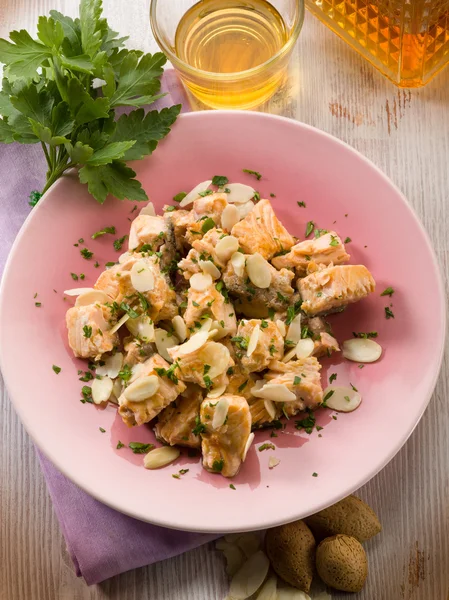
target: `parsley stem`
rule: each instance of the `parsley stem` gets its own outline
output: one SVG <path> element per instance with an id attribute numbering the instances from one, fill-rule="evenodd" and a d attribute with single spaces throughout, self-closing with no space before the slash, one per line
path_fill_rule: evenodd
<path id="1" fill-rule="evenodd" d="M 50 158 L 46 144 L 43 142 L 41 142 L 42 150 L 43 148 L 44 153 L 49 169 L 50 172 L 52 168 L 51 158 L 50 160 Z"/>
<path id="2" fill-rule="evenodd" d="M 75 166 L 78 163 L 69 162 L 71 163 L 61 165 L 60 168 L 52 171 L 47 175 L 47 180 L 42 192 L 43 195 L 59 177 L 67 170 Z"/>

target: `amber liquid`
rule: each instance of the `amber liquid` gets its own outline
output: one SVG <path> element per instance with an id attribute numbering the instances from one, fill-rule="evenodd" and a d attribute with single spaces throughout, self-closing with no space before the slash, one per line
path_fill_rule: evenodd
<path id="1" fill-rule="evenodd" d="M 178 25 L 175 40 L 175 53 L 183 61 L 199 72 L 190 72 L 188 77 L 184 76 L 185 83 L 197 97 L 210 107 L 222 107 L 247 108 L 261 103 L 273 93 L 278 86 L 282 77 L 285 64 L 281 57 L 271 65 L 263 65 L 281 51 L 289 37 L 289 33 L 280 13 L 266 0 L 202 0 L 193 6 L 182 18 Z M 262 66 L 259 70 L 241 73 Z"/>
<path id="2" fill-rule="evenodd" d="M 310 11 L 331 28 L 396 84 L 403 87 L 416 87 L 424 85 L 449 61 L 449 0 L 370 0 L 305 0 Z"/>

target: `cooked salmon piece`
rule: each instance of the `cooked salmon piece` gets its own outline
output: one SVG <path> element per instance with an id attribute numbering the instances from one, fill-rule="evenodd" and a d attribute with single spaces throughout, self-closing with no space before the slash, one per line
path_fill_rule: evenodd
<path id="1" fill-rule="evenodd" d="M 247 373 L 263 371 L 273 359 L 281 360 L 284 354 L 284 340 L 278 328 L 274 322 L 266 320 L 250 319 L 252 320 L 241 320 L 238 327 L 236 336 L 231 338 L 236 348 L 236 354 L 242 366 L 242 370 Z M 259 328 L 258 340 L 253 352 L 248 357 L 248 350 L 250 343 L 252 334 L 256 326 Z"/>
<path id="2" fill-rule="evenodd" d="M 138 376 L 133 383 L 144 377 L 152 375 L 156 375 L 159 383 L 159 387 L 156 393 L 142 401 L 131 401 L 126 398 L 126 387 L 119 398 L 119 412 L 125 424 L 131 427 L 137 425 L 141 425 L 150 421 L 179 396 L 180 393 L 184 391 L 186 387 L 184 383 L 175 377 L 170 378 L 165 374 L 170 368 L 169 363 L 163 359 L 160 355 L 156 354 L 143 363 L 139 370 Z"/>
<path id="3" fill-rule="evenodd" d="M 192 221 L 192 215 L 190 211 L 180 209 L 170 212 L 164 212 L 164 218 L 166 222 L 166 228 L 173 231 L 174 240 L 177 251 L 183 253 L 188 246 L 187 242 L 185 238 L 187 229 Z"/>
<path id="4" fill-rule="evenodd" d="M 213 400 L 205 398 L 201 405 L 200 420 L 203 430 L 201 434 L 203 461 L 203 467 L 210 472 L 220 473 L 225 477 L 234 477 L 238 472 L 242 462 L 247 441 L 251 432 L 251 415 L 247 401 L 242 396 L 225 394 L 218 399 Z M 227 399 L 229 404 L 225 424 L 213 430 L 212 423 L 218 400 Z"/>
<path id="5" fill-rule="evenodd" d="M 178 266 L 185 279 L 190 279 L 191 275 L 202 271 L 199 265 L 199 260 L 207 261 L 211 260 L 220 271 L 225 267 L 225 263 L 218 258 L 215 252 L 215 246 L 224 234 L 224 233 L 221 229 L 213 228 L 206 233 L 201 239 L 197 239 L 192 242 L 192 247 L 185 258 L 180 261 Z"/>
<path id="6" fill-rule="evenodd" d="M 270 259 L 279 252 L 289 250 L 294 245 L 295 241 L 277 218 L 271 205 L 268 200 L 261 200 L 247 216 L 232 228 L 232 235 L 238 238 L 241 247 L 246 253 L 251 254 L 258 252 L 266 259 Z"/>
<path id="7" fill-rule="evenodd" d="M 341 351 L 337 340 L 330 334 L 325 332 L 318 333 L 320 334 L 315 334 L 314 339 L 314 346 L 313 356 L 318 357 L 326 356 L 330 356 L 332 352 L 336 352 Z"/>
<path id="8" fill-rule="evenodd" d="M 198 327 L 198 324 L 202 324 L 205 318 L 210 318 L 218 324 L 221 337 L 228 335 L 235 336 L 237 329 L 237 325 L 235 311 L 233 306 L 216 288 L 214 284 L 213 286 L 202 292 L 189 288 L 187 299 L 188 304 L 184 317 L 187 327 L 191 331 Z"/>
<path id="9" fill-rule="evenodd" d="M 223 281 L 231 296 L 237 300 L 236 310 L 248 317 L 261 318 L 267 316 L 270 309 L 280 312 L 286 311 L 289 305 L 295 302 L 295 291 L 291 285 L 294 276 L 293 272 L 287 269 L 278 270 L 269 265 L 272 276 L 271 284 L 269 288 L 265 289 L 258 288 L 251 283 L 245 269 L 242 275 L 236 273 L 235 268 L 230 260 L 223 272 Z M 244 255 L 246 260 L 248 255 Z"/>
<path id="10" fill-rule="evenodd" d="M 143 214 L 136 217 L 131 224 L 129 239 L 129 251 L 134 252 L 138 251 L 143 245 L 149 246 L 153 252 L 157 251 L 164 242 L 164 238 L 166 233 L 166 223 L 163 216 L 152 216 Z"/>
<path id="11" fill-rule="evenodd" d="M 110 331 L 115 322 L 112 321 L 111 310 L 106 306 L 98 304 L 92 304 L 84 306 L 75 306 L 69 309 L 66 314 L 66 324 L 68 332 L 68 338 L 69 344 L 75 356 L 83 358 L 92 358 L 99 359 L 101 355 L 112 350 L 118 343 L 118 337 L 117 333 L 111 334 Z"/>
<path id="12" fill-rule="evenodd" d="M 150 343 L 145 343 L 138 339 L 131 336 L 129 336 L 123 339 L 123 345 L 125 352 L 124 363 L 131 367 L 138 363 L 144 363 L 154 352 L 154 346 Z"/>
<path id="13" fill-rule="evenodd" d="M 244 397 L 247 401 L 250 409 L 252 425 L 253 428 L 259 428 L 270 423 L 274 420 L 279 418 L 281 412 L 279 407 L 273 403 L 273 407 L 276 412 L 274 417 L 267 411 L 266 407 L 265 400 L 254 397 L 251 391 L 260 377 L 254 373 L 243 373 L 236 364 L 232 369 L 233 373 L 229 377 L 229 383 L 226 389 L 226 394 L 235 394 Z"/>
<path id="14" fill-rule="evenodd" d="M 334 312 L 350 303 L 353 303 L 367 296 L 375 290 L 375 282 L 371 274 L 364 265 L 342 265 L 325 268 L 298 281 L 298 288 L 302 298 L 302 310 L 308 315 L 314 316 Z"/>
<path id="15" fill-rule="evenodd" d="M 134 254 L 122 264 L 118 264 L 104 271 L 99 277 L 93 288 L 102 290 L 110 296 L 113 301 L 120 305 L 124 301 L 130 306 L 134 303 L 140 304 L 139 296 L 132 284 L 131 277 L 131 269 L 137 261 L 143 260 L 148 268 L 152 271 L 154 278 L 154 288 L 150 291 L 141 294 L 147 301 L 149 305 L 146 310 L 149 317 L 155 322 L 165 319 L 169 319 L 179 313 L 176 303 L 176 295 L 167 276 L 160 271 L 159 259 L 156 255 L 148 256 L 137 253 Z"/>
<path id="16" fill-rule="evenodd" d="M 203 400 L 203 390 L 199 387 L 189 383 L 186 390 L 173 402 L 159 414 L 157 423 L 154 430 L 157 439 L 162 442 L 171 445 L 187 446 L 193 448 L 201 448 L 201 440 L 198 434 L 193 433 L 198 419 L 199 419 L 200 407 Z"/>
<path id="17" fill-rule="evenodd" d="M 320 375 L 321 365 L 315 357 L 304 358 L 286 363 L 278 361 L 273 361 L 270 365 L 270 369 L 264 376 L 269 383 L 282 384 L 297 396 L 297 401 L 287 402 L 283 403 L 282 412 L 289 417 L 295 415 L 306 408 L 315 409 L 323 402 L 323 393 Z"/>
<path id="18" fill-rule="evenodd" d="M 277 269 L 286 268 L 294 269 L 297 275 L 303 278 L 307 273 L 307 266 L 312 261 L 318 264 L 328 266 L 332 264 L 337 265 L 345 263 L 349 261 L 350 257 L 347 253 L 344 245 L 337 233 L 331 231 L 317 238 L 303 241 L 293 246 L 288 253 L 273 258 L 271 262 Z"/>
<path id="19" fill-rule="evenodd" d="M 203 346 L 191 352 L 186 353 L 182 345 L 172 347 L 167 350 L 174 363 L 177 365 L 176 374 L 182 381 L 186 382 L 195 383 L 204 388 L 218 387 L 227 382 L 226 370 L 234 364 L 230 356 L 229 351 L 224 345 L 213 341 L 207 341 Z"/>
<path id="20" fill-rule="evenodd" d="M 193 204 L 193 217 L 197 221 L 206 216 L 212 218 L 217 226 L 221 226 L 221 216 L 228 203 L 227 202 L 227 194 L 218 192 L 196 199 Z"/>

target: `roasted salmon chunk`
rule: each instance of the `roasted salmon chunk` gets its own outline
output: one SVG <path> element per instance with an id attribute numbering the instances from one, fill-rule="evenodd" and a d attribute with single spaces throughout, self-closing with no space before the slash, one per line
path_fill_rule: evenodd
<path id="1" fill-rule="evenodd" d="M 200 261 L 212 261 L 216 267 L 221 270 L 225 267 L 225 263 L 219 259 L 215 251 L 215 247 L 220 239 L 224 235 L 222 230 L 215 228 L 213 228 L 206 233 L 201 239 L 195 239 L 192 243 L 192 247 L 185 258 L 180 261 L 178 266 L 185 279 L 190 279 L 191 275 L 195 273 L 201 272 Z"/>
<path id="2" fill-rule="evenodd" d="M 129 239 L 129 251 L 134 252 L 139 250 L 143 245 L 150 246 L 152 251 L 156 252 L 164 242 L 164 238 L 166 231 L 166 222 L 162 216 L 152 216 L 143 214 L 136 217 L 131 224 Z"/>
<path id="3" fill-rule="evenodd" d="M 234 342 L 236 349 L 236 354 L 242 366 L 242 371 L 247 373 L 260 371 L 264 370 L 273 359 L 281 360 L 284 353 L 284 340 L 278 328 L 274 322 L 266 320 L 250 319 L 252 320 L 241 320 L 238 327 L 236 336 L 230 340 Z"/>
<path id="4" fill-rule="evenodd" d="M 184 383 L 177 378 L 172 376 L 168 378 L 167 373 L 170 368 L 170 364 L 159 355 L 155 354 L 141 365 L 138 371 L 138 375 L 131 384 L 126 387 L 119 398 L 119 412 L 125 424 L 131 427 L 137 425 L 141 425 L 150 421 L 177 398 L 180 393 L 184 391 L 186 387 Z M 146 379 L 151 376 L 156 376 L 158 383 L 157 390 L 147 397 L 137 400 L 132 400 L 131 392 L 135 392 L 133 386 L 144 383 Z"/>
<path id="5" fill-rule="evenodd" d="M 298 281 L 298 288 L 302 298 L 302 310 L 308 315 L 313 316 L 332 312 L 357 301 L 367 296 L 375 290 L 375 283 L 371 274 L 364 265 L 346 265 L 329 267 L 311 274 Z"/>
<path id="6" fill-rule="evenodd" d="M 336 233 L 331 231 L 319 237 L 301 242 L 292 247 L 289 252 L 280 256 L 276 256 L 272 259 L 272 263 L 277 269 L 286 268 L 294 269 L 297 275 L 301 277 L 307 274 L 307 266 L 312 261 L 318 264 L 327 266 L 332 264 L 337 265 L 348 262 L 350 258 L 346 251 L 343 243 L 340 238 Z"/>
<path id="7" fill-rule="evenodd" d="M 111 334 L 110 331 L 114 323 L 111 318 L 111 311 L 107 306 L 96 304 L 92 304 L 84 306 L 75 306 L 69 309 L 66 314 L 66 322 L 68 333 L 68 338 L 69 344 L 75 356 L 83 358 L 94 358 L 99 359 L 101 355 L 112 350 L 118 343 L 118 337 L 117 333 Z"/>
<path id="8" fill-rule="evenodd" d="M 201 440 L 198 434 L 194 433 L 197 421 L 199 417 L 200 407 L 203 400 L 203 390 L 199 387 L 192 384 L 189 384 L 184 392 L 173 402 L 159 414 L 157 423 L 154 429 L 156 437 L 159 440 L 170 445 L 177 445 L 197 448 L 201 448 Z"/>
<path id="9" fill-rule="evenodd" d="M 251 254 L 258 252 L 266 259 L 271 259 L 276 253 L 288 250 L 294 245 L 295 241 L 277 218 L 271 205 L 268 200 L 261 200 L 247 216 L 232 228 L 232 235 L 238 238 L 241 247 L 246 253 Z"/>
<path id="10" fill-rule="evenodd" d="M 237 329 L 237 325 L 235 311 L 232 304 L 219 292 L 213 284 L 207 289 L 203 291 L 199 291 L 189 288 L 187 299 L 187 307 L 184 318 L 187 327 L 190 331 L 198 327 L 198 324 L 202 324 L 207 317 L 213 319 L 213 327 L 218 327 L 221 337 L 228 335 L 235 336 Z"/>
<path id="11" fill-rule="evenodd" d="M 238 472 L 244 457 L 245 447 L 251 432 L 251 415 L 247 401 L 242 396 L 225 394 L 216 400 L 204 399 L 201 405 L 200 420 L 203 430 L 201 434 L 202 443 L 203 467 L 209 471 L 219 473 L 226 477 L 234 477 Z M 226 417 L 223 424 L 215 430 L 213 426 L 214 414 L 218 407 L 218 401 L 227 403 Z"/>
<path id="12" fill-rule="evenodd" d="M 214 341 L 206 341 L 202 346 L 191 351 L 185 343 L 168 349 L 168 353 L 177 367 L 176 374 L 182 381 L 186 382 L 195 383 L 204 388 L 218 387 L 227 382 L 226 372 L 229 367 L 233 366 L 233 362 L 230 356 L 229 350 L 222 344 Z"/>

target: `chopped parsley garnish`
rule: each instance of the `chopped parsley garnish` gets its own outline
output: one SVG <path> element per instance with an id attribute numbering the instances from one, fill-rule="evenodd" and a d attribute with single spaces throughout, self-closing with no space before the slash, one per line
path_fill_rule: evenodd
<path id="1" fill-rule="evenodd" d="M 334 390 L 330 390 L 324 397 L 322 402 L 322 406 L 325 407 L 326 407 L 327 400 L 334 394 Z"/>
<path id="2" fill-rule="evenodd" d="M 165 207 L 165 212 L 172 212 L 176 210 L 176 207 L 172 205 L 169 205 Z"/>
<path id="3" fill-rule="evenodd" d="M 172 477 L 176 479 L 180 479 L 180 475 L 178 474 L 172 474 Z"/>
<path id="4" fill-rule="evenodd" d="M 273 193 L 270 193 L 270 197 L 274 198 L 277 196 Z"/>
<path id="5" fill-rule="evenodd" d="M 311 475 L 314 477 L 318 477 L 318 473 L 315 472 Z"/>
<path id="6" fill-rule="evenodd" d="M 211 379 L 208 375 L 204 375 L 203 378 L 204 383 L 207 389 L 210 390 L 212 387 L 213 383 Z"/>
<path id="7" fill-rule="evenodd" d="M 337 375 L 338 374 L 334 373 L 329 377 L 329 382 L 330 384 L 337 379 Z"/>
<path id="8" fill-rule="evenodd" d="M 331 235 L 331 240 L 329 245 L 335 247 L 337 247 L 339 244 L 338 240 L 336 236 Z"/>
<path id="9" fill-rule="evenodd" d="M 346 239 L 344 241 L 345 244 L 352 242 L 352 239 L 350 237 L 346 237 Z"/>
<path id="10" fill-rule="evenodd" d="M 379 295 L 383 296 L 387 296 L 387 295 L 391 297 L 394 293 L 394 289 L 392 287 L 388 287 Z"/>
<path id="11" fill-rule="evenodd" d="M 175 373 L 175 371 L 178 367 L 178 363 L 176 362 L 169 367 L 169 369 L 161 368 L 155 368 L 155 372 L 161 377 L 165 376 L 175 384 L 178 384 L 178 378 Z"/>
<path id="12" fill-rule="evenodd" d="M 142 294 L 142 293 L 138 292 L 137 293 L 142 309 L 143 312 L 146 313 L 148 312 L 150 308 L 150 304 L 146 297 Z"/>
<path id="13" fill-rule="evenodd" d="M 268 327 L 268 325 L 269 325 L 267 321 L 263 320 L 262 319 L 260 325 L 261 329 L 264 329 Z"/>
<path id="14" fill-rule="evenodd" d="M 376 338 L 378 337 L 378 332 L 353 332 L 353 336 L 357 338 L 365 339 Z"/>
<path id="15" fill-rule="evenodd" d="M 309 328 L 308 326 L 303 326 L 301 332 L 301 339 L 305 339 L 309 337 L 309 338 L 313 338 L 313 333 Z"/>
<path id="16" fill-rule="evenodd" d="M 234 370 L 233 367 L 229 367 L 226 373 L 228 374 L 226 375 L 232 375 L 234 374 Z"/>
<path id="17" fill-rule="evenodd" d="M 304 429 L 306 433 L 310 434 L 312 433 L 315 426 L 316 421 L 315 417 L 313 413 L 309 413 L 307 417 L 303 419 L 295 421 L 295 427 L 299 430 Z"/>
<path id="18" fill-rule="evenodd" d="M 81 400 L 82 403 L 93 403 L 93 401 L 91 389 L 89 386 L 83 386 L 81 390 L 82 397 Z"/>
<path id="19" fill-rule="evenodd" d="M 85 279 L 85 274 L 83 273 L 82 272 L 79 276 L 80 279 L 83 280 Z"/>
<path id="20" fill-rule="evenodd" d="M 299 207 L 306 207 L 306 206 L 305 202 L 301 201 L 298 201 L 297 203 Z"/>
<path id="21" fill-rule="evenodd" d="M 260 193 L 257 191 L 255 191 L 253 197 L 256 202 L 260 201 Z"/>
<path id="22" fill-rule="evenodd" d="M 299 376 L 295 376 L 294 378 L 293 385 L 296 386 L 300 384 L 301 382 L 301 378 Z"/>
<path id="23" fill-rule="evenodd" d="M 312 221 L 309 221 L 307 224 L 305 233 L 305 237 L 307 237 L 313 232 L 315 225 L 316 224 Z"/>
<path id="24" fill-rule="evenodd" d="M 55 373 L 58 374 L 61 372 L 61 368 L 58 366 L 57 365 L 53 365 L 52 368 Z"/>
<path id="25" fill-rule="evenodd" d="M 99 431 L 103 433 L 107 432 L 106 431 L 104 428 L 100 427 L 99 426 Z"/>
<path id="26" fill-rule="evenodd" d="M 89 260 L 92 258 L 93 254 L 94 253 L 90 251 L 86 248 L 83 248 L 80 252 L 81 255 L 84 259 Z"/>
<path id="27" fill-rule="evenodd" d="M 235 488 L 234 484 L 231 484 L 229 485 L 230 489 L 235 490 L 237 489 Z"/>
<path id="28" fill-rule="evenodd" d="M 87 338 L 91 338 L 92 334 L 92 327 L 87 325 L 86 324 L 83 328 L 84 337 Z"/>
<path id="29" fill-rule="evenodd" d="M 231 342 L 234 342 L 239 348 L 243 350 L 247 350 L 249 342 L 247 338 L 240 336 L 236 336 L 231 338 Z"/>
<path id="30" fill-rule="evenodd" d="M 360 369 L 362 369 L 366 366 L 363 364 L 359 364 L 358 367 Z"/>
<path id="31" fill-rule="evenodd" d="M 209 217 L 205 219 L 201 227 L 201 231 L 205 234 L 206 233 L 210 230 L 214 228 L 216 225 L 213 219 Z"/>
<path id="32" fill-rule="evenodd" d="M 77 281 L 79 279 L 77 274 L 73 273 L 71 273 L 71 276 L 73 280 Z"/>
<path id="33" fill-rule="evenodd" d="M 135 454 L 144 454 L 148 452 L 154 448 L 154 444 L 148 443 L 150 444 L 146 444 L 138 442 L 131 442 L 127 445 L 132 451 Z"/>
<path id="34" fill-rule="evenodd" d="M 200 198 L 201 197 L 205 197 L 213 194 L 213 191 L 209 189 L 207 189 L 199 193 Z"/>
<path id="35" fill-rule="evenodd" d="M 122 368 L 120 372 L 119 370 L 118 377 L 125 383 L 127 383 L 130 379 L 132 375 L 132 371 L 131 367 L 127 364 L 124 364 Z"/>
<path id="36" fill-rule="evenodd" d="M 269 308 L 268 311 L 268 316 L 273 322 L 275 314 L 275 310 L 273 308 Z"/>
<path id="37" fill-rule="evenodd" d="M 277 292 L 277 299 L 282 302 L 288 304 L 289 300 L 279 292 Z"/>
<path id="38" fill-rule="evenodd" d="M 391 309 L 389 307 L 385 307 L 385 316 L 387 320 L 391 318 L 395 318 L 395 316 Z"/>
<path id="39" fill-rule="evenodd" d="M 187 195 L 188 194 L 184 192 L 180 192 L 173 197 L 173 201 L 178 202 L 178 203 L 182 201 Z"/>
<path id="40" fill-rule="evenodd" d="M 229 179 L 225 176 L 219 176 L 217 175 L 213 177 L 212 183 L 213 185 L 218 187 L 222 187 L 229 183 Z"/>
<path id="41" fill-rule="evenodd" d="M 249 380 L 247 380 L 243 382 L 238 388 L 238 392 L 242 392 L 245 388 L 247 385 Z"/>
<path id="42" fill-rule="evenodd" d="M 258 447 L 258 451 L 260 452 L 270 449 L 274 450 L 277 448 L 271 443 L 265 443 Z"/>
<path id="43" fill-rule="evenodd" d="M 353 390 L 353 391 L 358 392 L 358 390 L 351 382 L 350 385 Z"/>
<path id="44" fill-rule="evenodd" d="M 94 265 L 95 268 L 98 268 L 99 266 L 99 264 L 97 260 Z"/>
<path id="45" fill-rule="evenodd" d="M 248 174 L 253 175 L 255 176 L 257 180 L 259 180 L 263 177 L 262 176 L 259 172 L 253 170 L 247 169 L 242 169 L 243 172 Z"/>
<path id="46" fill-rule="evenodd" d="M 328 233 L 328 230 L 324 229 L 315 229 L 314 235 L 315 237 L 315 239 L 317 239 Z"/>
<path id="47" fill-rule="evenodd" d="M 180 471 L 179 469 L 179 474 L 182 475 L 183 475 L 189 472 L 189 469 L 181 469 Z"/>
<path id="48" fill-rule="evenodd" d="M 216 460 L 214 461 L 212 466 L 213 470 L 217 472 L 221 472 L 223 470 L 224 464 L 224 460 L 222 459 L 218 460 Z"/>
<path id="49" fill-rule="evenodd" d="M 125 241 L 128 237 L 128 235 L 124 235 L 123 237 L 117 239 L 113 242 L 113 246 L 116 251 L 120 251 Z"/>
<path id="50" fill-rule="evenodd" d="M 94 240 L 101 236 L 105 235 L 106 234 L 116 234 L 116 230 L 115 226 L 107 226 L 100 230 L 95 233 L 91 236 Z"/>
<path id="51" fill-rule="evenodd" d="M 125 302 L 122 302 L 120 305 L 120 309 L 127 313 L 131 319 L 135 319 L 139 317 L 139 314 Z"/>
<path id="52" fill-rule="evenodd" d="M 290 325 L 291 323 L 294 319 L 300 312 L 301 308 L 301 301 L 297 301 L 294 305 L 287 308 L 287 312 L 286 325 Z"/>
<path id="53" fill-rule="evenodd" d="M 201 422 L 200 417 L 198 414 L 195 419 L 195 427 L 192 431 L 193 434 L 198 436 L 206 431 L 206 425 Z"/>
<path id="54" fill-rule="evenodd" d="M 78 378 L 80 379 L 79 380 L 83 382 L 87 382 L 93 379 L 94 378 L 91 372 L 89 371 L 85 371 L 83 376 Z M 78 375 L 79 374 L 80 376 L 82 372 L 83 374 L 83 371 L 79 371 Z"/>
<path id="55" fill-rule="evenodd" d="M 276 348 L 274 344 L 271 344 L 269 347 L 269 352 L 272 357 L 276 352 Z"/>
<path id="56" fill-rule="evenodd" d="M 206 375 L 210 370 L 211 366 L 207 364 L 205 364 L 203 370 L 203 374 Z"/>
<path id="57" fill-rule="evenodd" d="M 35 302 L 35 307 L 41 307 L 42 305 L 42 303 L 40 302 Z"/>
<path id="58" fill-rule="evenodd" d="M 126 444 L 124 444 L 119 440 L 117 444 L 116 449 L 120 449 L 126 446 L 124 445 Z"/>
<path id="59" fill-rule="evenodd" d="M 193 306 L 197 308 L 200 307 L 200 304 L 195 301 L 192 301 Z"/>
<path id="60" fill-rule="evenodd" d="M 344 399 L 348 402 L 350 402 L 350 400 L 349 396 L 344 396 Z"/>

